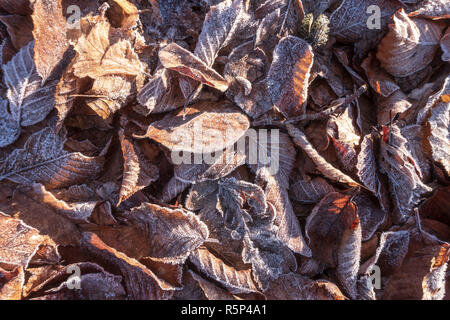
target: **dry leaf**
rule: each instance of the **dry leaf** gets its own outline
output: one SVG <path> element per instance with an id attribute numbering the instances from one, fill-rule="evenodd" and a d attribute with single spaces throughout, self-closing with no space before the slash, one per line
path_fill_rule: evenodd
<path id="1" fill-rule="evenodd" d="M 175 71 L 190 78 L 198 81 L 201 83 L 217 89 L 221 91 L 226 91 L 228 87 L 228 84 L 223 77 L 193 54 L 175 43 L 173 43 L 168 45 L 159 51 L 159 59 L 164 67 Z"/>
<path id="2" fill-rule="evenodd" d="M 0 244 L 0 263 L 12 266 L 21 266 L 25 268 L 27 267 L 30 260 L 36 252 L 40 244 L 45 240 L 44 236 L 41 236 L 37 230 L 27 225 L 20 220 L 12 218 L 0 212 L 0 227 L 1 231 Z"/>
<path id="3" fill-rule="evenodd" d="M 441 42 L 441 48 L 443 52 L 442 59 L 444 61 L 449 62 L 450 60 L 450 28 L 447 28 L 447 30 L 444 36 L 442 37 Z"/>
<path id="4" fill-rule="evenodd" d="M 450 4 L 445 0 L 425 0 L 420 3 L 420 7 L 408 15 L 413 16 L 421 16 L 437 20 L 442 19 L 448 19 L 450 16 Z"/>
<path id="5" fill-rule="evenodd" d="M 314 56 L 311 46 L 305 41 L 297 37 L 289 36 L 281 40 L 274 50 L 273 61 L 267 77 L 267 87 L 273 103 L 283 114 L 286 117 L 290 117 L 297 116 L 304 113 L 304 108 L 307 98 L 307 90 L 309 82 L 309 78 Z"/>
<path id="6" fill-rule="evenodd" d="M 346 175 L 336 168 L 331 165 L 315 150 L 311 144 L 307 139 L 304 133 L 291 124 L 286 125 L 286 127 L 293 140 L 293 142 L 303 150 L 311 159 L 317 166 L 317 167 L 324 175 L 330 179 L 353 186 L 360 185 L 350 177 Z"/>
<path id="7" fill-rule="evenodd" d="M 142 240 L 147 242 L 149 252 L 145 255 L 167 263 L 182 263 L 186 260 L 190 253 L 202 245 L 205 240 L 209 238 L 209 232 L 207 227 L 194 213 L 181 209 L 171 209 L 148 203 L 145 203 L 140 206 L 132 209 L 130 212 L 123 215 L 124 219 L 134 226 L 135 232 L 139 231 L 142 236 Z"/>
<path id="8" fill-rule="evenodd" d="M 227 102 L 216 103 L 211 101 L 204 101 L 187 107 L 185 111 L 182 110 L 169 114 L 161 120 L 153 123 L 149 126 L 145 136 L 163 145 L 170 150 L 176 152 L 184 152 L 201 154 L 204 153 L 210 153 L 222 150 L 232 145 L 243 135 L 249 126 L 248 118 Z"/>
<path id="9" fill-rule="evenodd" d="M 242 270 L 238 270 L 225 264 L 223 261 L 216 257 L 206 249 L 200 248 L 192 253 L 189 259 L 199 271 L 228 289 L 232 293 L 237 294 L 244 293 L 259 292 L 252 278 L 250 269 Z"/>
<path id="10" fill-rule="evenodd" d="M 124 165 L 122 186 L 121 186 L 118 205 L 123 201 L 127 199 L 136 192 L 148 186 L 152 182 L 158 180 L 159 176 L 159 169 L 147 159 L 140 149 L 138 145 L 130 139 L 125 136 L 123 132 L 120 133 L 122 151 L 124 159 Z"/>
<path id="11" fill-rule="evenodd" d="M 78 40 L 74 48 L 78 55 L 74 67 L 74 74 L 78 77 L 89 77 L 95 79 L 105 76 L 115 75 L 126 76 L 137 76 L 143 72 L 143 66 L 133 49 L 130 43 L 127 39 L 117 39 L 114 43 L 110 38 L 110 26 L 106 19 L 99 17 L 86 35 L 82 35 Z"/>
<path id="12" fill-rule="evenodd" d="M 123 275 L 126 292 L 129 299 L 138 300 L 151 300 L 160 299 L 164 300 L 170 298 L 172 293 L 169 291 L 163 291 L 163 290 L 155 279 L 156 275 L 139 262 L 112 248 L 107 245 L 96 235 L 92 233 L 83 233 L 82 246 L 84 248 L 99 259 L 111 264 L 113 268 L 114 268 Z"/>
<path id="13" fill-rule="evenodd" d="M 102 165 L 102 161 L 101 157 L 87 157 L 79 153 L 69 153 L 63 149 L 64 139 L 54 133 L 52 129 L 47 127 L 29 137 L 23 148 L 14 150 L 3 162 L 0 166 L 0 180 L 7 179 L 14 182 L 24 184 L 29 184 L 32 182 L 38 182 L 42 183 L 48 188 L 56 188 L 84 182 L 84 181 L 94 177 L 100 170 Z"/>
<path id="14" fill-rule="evenodd" d="M 61 63 L 64 55 L 69 47 L 69 43 L 66 36 L 66 20 L 63 15 L 63 9 L 61 4 L 61 0 L 38 0 L 33 3 L 33 14 L 31 15 L 34 27 L 33 32 L 33 36 L 35 41 L 34 50 L 34 60 L 36 64 L 37 73 L 42 77 L 44 83 L 49 78 L 52 73 L 56 71 L 56 67 Z"/>
<path id="15" fill-rule="evenodd" d="M 5 83 L 8 88 L 7 95 L 9 102 L 9 108 L 3 104 L 2 108 L 8 110 L 3 118 L 1 123 L 5 128 L 6 132 L 1 135 L 0 142 L 0 146 L 3 147 L 15 141 L 20 134 L 20 126 L 28 126 L 33 125 L 43 120 L 55 106 L 54 92 L 56 84 L 56 81 L 49 81 L 45 84 L 42 83 L 42 79 L 37 72 L 33 59 L 33 53 L 34 43 L 30 42 L 24 47 L 6 64 L 2 65 L 3 75 Z"/>
<path id="16" fill-rule="evenodd" d="M 306 227 L 306 234 L 310 242 L 309 244 L 314 258 L 318 259 L 330 266 L 336 267 L 337 275 L 341 283 L 350 296 L 354 298 L 357 295 L 356 288 L 357 275 L 360 261 L 361 235 L 361 229 L 356 207 L 349 196 L 335 192 L 327 195 L 316 205 L 307 220 Z"/>
<path id="17" fill-rule="evenodd" d="M 439 47 L 442 31 L 442 27 L 438 24 L 424 19 L 416 18 L 409 18 L 404 10 L 399 10 L 393 17 L 394 23 L 389 26 L 389 31 L 378 46 L 377 57 L 380 61 L 382 67 L 393 76 L 398 77 L 406 77 L 426 68 L 433 59 L 434 55 Z"/>

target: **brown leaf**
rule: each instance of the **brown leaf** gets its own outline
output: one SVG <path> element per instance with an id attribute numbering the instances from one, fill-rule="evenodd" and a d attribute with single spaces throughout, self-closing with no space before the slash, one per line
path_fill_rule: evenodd
<path id="1" fill-rule="evenodd" d="M 116 270 L 122 274 L 128 298 L 135 300 L 164 300 L 169 299 L 172 294 L 170 291 L 164 291 L 155 279 L 156 275 L 139 262 L 114 249 L 105 244 L 96 234 L 84 232 L 81 245 L 84 248 L 98 259 L 110 265 Z"/>
<path id="2" fill-rule="evenodd" d="M 282 112 L 285 117 L 297 116 L 304 113 L 305 104 L 307 99 L 307 92 L 309 81 L 310 72 L 313 62 L 314 55 L 311 46 L 305 41 L 291 35 L 280 40 L 274 51 L 272 64 L 268 73 L 267 82 L 268 91 L 272 98 L 273 104 Z"/>
<path id="3" fill-rule="evenodd" d="M 209 238 L 209 232 L 207 227 L 194 213 L 181 209 L 171 209 L 148 203 L 143 203 L 141 206 L 134 208 L 129 212 L 122 215 L 128 224 L 132 225 L 136 232 L 140 233 L 142 240 L 140 241 L 145 241 L 149 251 L 145 255 L 159 260 L 166 263 L 182 263 L 186 260 L 190 253 L 202 245 L 205 240 Z"/>
<path id="4" fill-rule="evenodd" d="M 443 28 L 439 24 L 426 20 L 418 18 L 409 18 L 404 10 L 398 10 L 393 17 L 394 23 L 389 26 L 389 31 L 378 46 L 377 57 L 380 61 L 383 68 L 392 75 L 396 77 L 406 77 L 426 68 L 433 59 L 435 53 L 439 46 Z"/>
<path id="5" fill-rule="evenodd" d="M 450 187 L 440 187 L 431 197 L 427 199 L 419 209 L 421 217 L 425 219 L 433 219 L 441 222 L 449 226 L 450 226 L 450 213 L 447 209 L 450 204 Z"/>
<path id="6" fill-rule="evenodd" d="M 21 266 L 25 268 L 27 267 L 30 260 L 37 250 L 39 245 L 44 241 L 45 237 L 39 234 L 39 231 L 27 225 L 20 220 L 8 216 L 1 212 L 0 213 L 0 228 L 1 232 L 0 241 L 0 263 L 12 266 Z"/>
<path id="7" fill-rule="evenodd" d="M 111 6 L 108 11 L 107 14 L 113 26 L 122 28 L 126 29 L 130 29 L 136 26 L 136 24 L 139 19 L 139 14 L 138 10 L 135 5 L 131 2 L 127 0 L 109 0 L 108 2 Z"/>
<path id="8" fill-rule="evenodd" d="M 239 270 L 227 265 L 221 260 L 215 256 L 205 248 L 199 248 L 191 254 L 189 259 L 199 271 L 228 289 L 228 291 L 235 294 L 255 292 L 259 292 L 252 278 L 250 269 Z"/>
<path id="9" fill-rule="evenodd" d="M 265 292 L 266 297 L 271 300 L 345 300 L 345 297 L 336 285 L 331 282 L 324 280 L 319 280 L 315 281 L 295 273 L 290 273 L 281 276 L 276 280 L 271 283 L 271 287 Z"/>
<path id="10" fill-rule="evenodd" d="M 424 0 L 419 4 L 419 8 L 408 15 L 412 16 L 412 17 L 416 16 L 420 16 L 433 19 L 433 20 L 448 19 L 450 16 L 450 4 L 445 0 Z"/>
<path id="11" fill-rule="evenodd" d="M 74 70 L 73 66 L 75 58 L 66 69 L 62 75 L 56 87 L 55 92 L 55 107 L 58 112 L 58 119 L 57 128 L 60 129 L 65 119 L 72 108 L 74 104 L 75 97 L 72 95 L 78 94 L 80 90 L 81 85 L 79 80 L 74 74 Z"/>
<path id="12" fill-rule="evenodd" d="M 34 53 L 34 59 L 37 71 L 44 83 L 60 62 L 69 46 L 69 43 L 66 36 L 66 21 L 63 15 L 63 9 L 61 4 L 61 0 L 38 0 L 33 3 L 33 13 L 31 16 L 34 25 L 33 36 L 35 40 Z"/>
<path id="13" fill-rule="evenodd" d="M 351 186 L 356 186 L 360 185 L 350 177 L 341 172 L 340 170 L 334 167 L 330 164 L 315 150 L 311 144 L 307 139 L 305 134 L 291 124 L 287 124 L 286 127 L 293 140 L 294 144 L 302 148 L 302 149 L 311 160 L 316 164 L 318 169 L 328 178 L 343 183 L 347 184 Z"/>
<path id="14" fill-rule="evenodd" d="M 201 83 L 217 89 L 223 92 L 227 90 L 228 84 L 226 80 L 214 70 L 193 54 L 175 43 L 173 43 L 168 45 L 159 51 L 159 59 L 164 67 L 175 71 L 190 78 L 200 82 Z"/>
<path id="15" fill-rule="evenodd" d="M 19 50 L 33 40 L 32 29 L 33 31 L 33 24 L 32 20 L 30 16 L 14 15 L 4 15 L 0 17 L 0 21 L 6 25 L 8 33 L 11 38 L 12 43 L 15 49 Z"/>
<path id="16" fill-rule="evenodd" d="M 120 38 L 113 42 L 109 37 L 111 27 L 105 18 L 101 17 L 96 17 L 90 30 L 80 37 L 74 48 L 78 54 L 77 59 L 74 65 L 74 74 L 78 77 L 90 77 L 94 79 L 104 76 L 112 75 L 131 76 L 136 76 L 143 72 L 143 66 L 133 49 L 130 43 L 127 39 Z"/>
<path id="17" fill-rule="evenodd" d="M 369 56 L 362 62 L 361 66 L 365 71 L 367 77 L 372 88 L 379 94 L 385 97 L 389 97 L 389 96 L 400 88 L 394 81 L 390 75 L 386 71 L 380 67 L 380 64 L 373 54 L 369 54 Z"/>
<path id="18" fill-rule="evenodd" d="M 218 103 L 207 101 L 201 102 L 187 107 L 185 111 L 181 110 L 169 114 L 161 120 L 153 123 L 149 126 L 145 136 L 150 138 L 163 145 L 171 151 L 179 153 L 180 151 L 199 154 L 204 153 L 210 153 L 222 150 L 234 144 L 245 132 L 249 126 L 248 118 L 231 105 L 225 101 Z"/>
<path id="19" fill-rule="evenodd" d="M 171 111 L 184 105 L 184 99 L 182 99 L 182 94 L 178 86 L 174 72 L 164 68 L 159 69 L 149 81 L 139 92 L 137 98 L 140 104 L 146 107 L 142 113 L 146 115 L 150 113 L 161 113 Z"/>
<path id="20" fill-rule="evenodd" d="M 427 243 L 419 237 L 413 237 L 409 250 L 400 268 L 394 273 L 385 290 L 382 298 L 388 300 L 408 299 L 439 300 L 444 297 L 445 291 L 446 270 L 450 252 L 450 246 L 446 243 Z"/>
<path id="21" fill-rule="evenodd" d="M 51 128 L 47 127 L 30 136 L 23 148 L 14 150 L 3 162 L 0 166 L 0 180 L 8 179 L 17 183 L 26 184 L 33 182 L 39 182 L 43 184 L 48 188 L 54 188 L 66 186 L 82 182 L 94 176 L 98 173 L 102 165 L 102 161 L 101 157 L 94 158 L 85 156 L 80 153 L 69 153 L 63 149 L 64 139 L 54 133 Z"/>
<path id="22" fill-rule="evenodd" d="M 22 266 L 17 266 L 11 271 L 7 271 L 0 268 L 0 300 L 21 300 L 23 287 L 25 280 L 25 275 Z"/>
<path id="23" fill-rule="evenodd" d="M 45 189 L 43 185 L 36 183 L 31 184 L 32 190 L 30 193 L 35 201 L 45 204 L 48 207 L 75 223 L 89 223 L 89 219 L 91 216 L 99 201 L 76 202 L 72 203 L 57 199 L 52 193 Z"/>
<path id="24" fill-rule="evenodd" d="M 356 297 L 356 286 L 357 274 L 359 267 L 359 263 L 361 243 L 361 229 L 356 206 L 351 200 L 350 196 L 335 192 L 327 195 L 316 205 L 307 220 L 306 227 L 306 234 L 310 242 L 313 257 L 337 269 L 337 275 L 341 283 L 351 297 Z"/>
<path id="25" fill-rule="evenodd" d="M 33 59 L 33 54 L 34 42 L 30 42 L 24 47 L 6 64 L 2 65 L 4 81 L 8 89 L 7 93 L 7 97 L 9 101 L 9 108 L 2 104 L 2 109 L 8 108 L 2 114 L 1 124 L 3 128 L 0 138 L 0 146 L 3 147 L 15 141 L 19 136 L 21 131 L 21 127 L 30 126 L 42 121 L 52 110 L 55 105 L 54 96 L 56 81 L 48 81 L 44 84 L 36 69 Z"/>
<path id="26" fill-rule="evenodd" d="M 140 149 L 138 145 L 130 139 L 125 136 L 123 132 L 119 132 L 120 139 L 124 160 L 123 179 L 120 191 L 118 206 L 119 206 L 121 202 L 127 199 L 136 192 L 148 186 L 152 182 L 158 180 L 159 176 L 159 169 L 147 159 Z"/>
<path id="27" fill-rule="evenodd" d="M 398 209 L 401 215 L 408 215 L 415 204 L 419 201 L 420 197 L 423 193 L 431 191 L 431 188 L 426 185 L 421 181 L 420 170 L 414 160 L 410 152 L 406 146 L 407 141 L 402 135 L 398 126 L 392 125 L 390 129 L 384 126 L 383 135 L 381 142 L 381 155 L 382 159 L 380 163 L 381 169 L 388 175 L 393 192 L 393 198 L 394 198 Z"/>
<path id="28" fill-rule="evenodd" d="M 447 28 L 447 30 L 444 36 L 442 37 L 441 42 L 441 48 L 443 52 L 442 59 L 444 61 L 449 62 L 450 60 L 450 28 Z"/>

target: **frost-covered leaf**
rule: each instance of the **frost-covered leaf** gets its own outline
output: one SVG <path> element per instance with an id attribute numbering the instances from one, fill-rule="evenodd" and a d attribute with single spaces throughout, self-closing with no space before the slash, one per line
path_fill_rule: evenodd
<path id="1" fill-rule="evenodd" d="M 174 72 L 164 68 L 160 68 L 143 88 L 139 92 L 137 98 L 140 104 L 146 107 L 144 113 L 146 115 L 150 113 L 160 113 L 174 110 L 184 105 L 184 99 L 182 99 L 182 95 L 179 88 L 176 83 L 176 78 L 173 73 Z"/>
<path id="2" fill-rule="evenodd" d="M 224 70 L 225 79 L 231 84 L 226 94 L 247 114 L 253 118 L 257 117 L 271 109 L 272 105 L 270 97 L 268 93 L 265 79 L 268 71 L 268 58 L 266 54 L 262 49 L 254 47 L 253 41 L 248 41 L 233 49 L 228 57 L 228 61 Z"/>
<path id="3" fill-rule="evenodd" d="M 442 19 L 448 19 L 450 16 L 450 3 L 445 0 L 425 0 L 416 5 L 419 7 L 408 15 L 413 16 L 420 16 L 437 20 Z"/>
<path id="4" fill-rule="evenodd" d="M 199 271 L 228 289 L 229 292 L 237 294 L 242 293 L 259 292 L 251 276 L 251 269 L 238 270 L 226 264 L 221 260 L 215 256 L 205 248 L 199 248 L 191 254 L 189 261 L 194 264 Z"/>
<path id="5" fill-rule="evenodd" d="M 110 75 L 106 76 L 98 77 L 94 82 L 90 90 L 86 93 L 87 97 L 92 96 L 96 98 L 86 99 L 86 104 L 101 117 L 104 119 L 108 118 L 126 104 L 128 96 L 131 94 L 132 86 L 133 85 L 131 80 L 120 76 Z"/>
<path id="6" fill-rule="evenodd" d="M 36 201 L 44 204 L 51 209 L 59 214 L 76 223 L 89 223 L 89 219 L 93 213 L 99 201 L 88 201 L 70 202 L 58 199 L 49 191 L 42 185 L 38 183 L 34 183 L 31 185 L 31 189 L 28 194 Z"/>
<path id="7" fill-rule="evenodd" d="M 259 129 L 246 135 L 248 139 L 247 156 L 246 161 L 250 168 L 257 174 L 265 170 L 265 174 L 261 176 L 264 178 L 266 173 L 276 177 L 283 188 L 289 188 L 289 178 L 295 162 L 296 156 L 296 150 L 288 134 L 286 134 L 276 129 L 274 130 Z"/>
<path id="8" fill-rule="evenodd" d="M 189 182 L 184 182 L 178 179 L 174 176 L 173 176 L 166 185 L 165 184 L 162 191 L 161 200 L 164 202 L 168 202 L 176 197 L 181 193 L 189 186 Z"/>
<path id="9" fill-rule="evenodd" d="M 175 71 L 190 78 L 200 82 L 201 83 L 217 89 L 221 91 L 226 91 L 228 87 L 228 83 L 222 76 L 189 51 L 174 43 L 168 45 L 159 51 L 159 59 L 164 67 Z"/>
<path id="10" fill-rule="evenodd" d="M 11 135 L 2 139 L 3 141 L 11 143 L 15 141 L 14 137 L 18 138 L 20 134 L 20 126 L 28 126 L 33 125 L 43 120 L 55 106 L 55 100 L 54 96 L 56 81 L 49 81 L 43 85 L 42 79 L 37 72 L 33 59 L 33 52 L 34 42 L 30 42 L 24 47 L 6 64 L 2 65 L 3 74 L 3 78 L 8 89 L 7 94 L 9 102 L 9 115 L 6 113 L 6 120 L 2 120 L 4 128 L 9 131 Z M 15 126 L 12 121 L 16 122 Z"/>
<path id="11" fill-rule="evenodd" d="M 257 283 L 264 291 L 267 287 L 271 279 L 275 279 L 283 272 L 282 265 L 285 264 L 289 265 L 296 264 L 295 260 L 288 250 L 277 237 L 275 228 L 272 223 L 275 214 L 268 208 L 263 190 L 259 186 L 232 178 L 226 178 L 219 181 L 218 201 L 216 207 L 223 216 L 225 224 L 225 228 L 231 231 L 232 238 L 243 242 L 242 258 L 244 263 L 251 263 L 253 267 L 253 275 Z"/>
<path id="12" fill-rule="evenodd" d="M 157 280 L 157 276 L 142 264 L 122 253 L 104 243 L 96 234 L 88 232 L 84 232 L 81 244 L 83 249 L 112 266 L 122 274 L 124 283 L 128 298 L 134 300 L 164 300 L 168 299 L 172 296 L 172 292 L 163 290 Z"/>
<path id="13" fill-rule="evenodd" d="M 264 172 L 260 172 L 260 176 L 266 183 L 265 189 L 264 189 L 268 205 L 274 207 L 269 207 L 269 209 L 273 210 L 275 215 L 273 223 L 276 227 L 276 235 L 285 245 L 293 251 L 308 257 L 312 255 L 303 237 L 300 224 L 290 201 L 287 189 L 277 177 L 269 174 L 268 175 L 266 169 Z"/>
<path id="14" fill-rule="evenodd" d="M 355 42 L 361 39 L 372 39 L 377 37 L 386 27 L 391 17 L 398 9 L 402 7 L 400 1 L 392 0 L 344 0 L 338 8 L 333 13 L 330 18 L 330 29 L 332 34 L 337 36 L 344 41 Z M 376 6 L 380 10 L 380 28 L 374 28 L 370 29 L 367 27 L 368 22 L 376 23 L 377 21 L 369 20 L 374 11 L 373 9 L 369 12 L 368 8 L 371 6 Z"/>
<path id="15" fill-rule="evenodd" d="M 239 144 L 239 140 L 236 146 L 234 145 L 222 151 L 215 152 L 215 155 L 205 154 L 201 155 L 201 161 L 192 163 L 183 163 L 174 166 L 174 174 L 177 179 L 184 182 L 192 183 L 196 183 L 208 180 L 216 180 L 226 176 L 237 168 L 245 163 L 246 155 L 244 150 L 236 150 Z"/>
<path id="16" fill-rule="evenodd" d="M 347 172 L 351 172 L 355 166 L 357 161 L 357 155 L 356 150 L 359 145 L 360 137 L 354 120 L 356 117 L 354 116 L 351 108 L 347 108 L 344 112 L 337 117 L 331 116 L 329 120 L 328 119 L 327 131 L 335 148 L 338 157 L 343 167 Z"/>
<path id="17" fill-rule="evenodd" d="M 181 110 L 170 113 L 161 120 L 153 123 L 149 126 L 145 136 L 163 145 L 178 156 L 180 151 L 197 154 L 214 152 L 222 150 L 232 145 L 243 135 L 249 126 L 248 118 L 232 105 L 224 101 L 222 102 L 203 101 L 187 107 L 185 111 Z"/>
<path id="18" fill-rule="evenodd" d="M 45 240 L 45 237 L 39 234 L 39 231 L 27 225 L 20 220 L 8 216 L 0 212 L 0 263 L 8 265 L 16 265 L 26 268 L 37 250 L 39 245 Z"/>
<path id="19" fill-rule="evenodd" d="M 432 150 L 433 158 L 436 162 L 442 164 L 448 174 L 450 174 L 450 100 L 446 102 L 442 101 L 436 106 L 432 109 L 431 115 L 429 119 L 429 123 L 431 128 L 431 135 L 429 138 Z"/>
<path id="20" fill-rule="evenodd" d="M 210 10 L 207 14 L 203 23 L 203 27 L 198 39 L 194 54 L 208 66 L 211 67 L 214 63 L 221 49 L 228 45 L 238 32 L 240 31 L 249 23 L 250 17 L 246 10 L 246 1 L 242 0 L 225 0 L 215 6 L 210 7 Z"/>
<path id="21" fill-rule="evenodd" d="M 109 36 L 111 27 L 106 19 L 102 17 L 95 17 L 97 18 L 88 32 L 79 38 L 74 48 L 78 55 L 74 67 L 74 72 L 77 77 L 89 77 L 95 79 L 104 76 L 112 75 L 131 76 L 138 76 L 143 70 L 143 66 L 128 40 L 124 39 L 110 39 Z"/>
<path id="22" fill-rule="evenodd" d="M 430 243 L 425 240 L 419 234 L 413 234 L 409 245 L 408 252 L 402 261 L 401 266 L 396 269 L 385 289 L 382 298 L 387 300 L 400 299 L 442 300 L 445 294 L 446 270 L 450 254 L 450 246 L 446 243 Z"/>
<path id="23" fill-rule="evenodd" d="M 337 286 L 331 282 L 324 280 L 312 280 L 299 274 L 290 273 L 288 274 L 282 275 L 276 280 L 272 282 L 270 288 L 264 293 L 269 300 L 345 300 L 345 297 Z"/>
<path id="24" fill-rule="evenodd" d="M 273 103 L 286 117 L 297 116 L 304 113 L 304 109 L 307 98 L 307 91 L 309 83 L 310 72 L 313 62 L 314 54 L 311 47 L 305 40 L 293 36 L 289 36 L 280 40 L 273 53 L 273 61 L 267 77 L 267 87 Z"/>
<path id="25" fill-rule="evenodd" d="M 118 206 L 123 201 L 127 199 L 136 192 L 148 186 L 151 182 L 156 181 L 159 177 L 159 171 L 158 167 L 151 163 L 142 152 L 137 144 L 127 137 L 121 132 L 120 142 L 124 159 L 124 164 L 122 185 L 120 190 Z"/>
<path id="26" fill-rule="evenodd" d="M 378 195 L 380 186 L 380 182 L 378 176 L 377 169 L 376 156 L 374 148 L 374 141 L 372 136 L 369 134 L 363 138 L 361 145 L 361 150 L 358 155 L 357 168 L 357 173 L 360 180 L 373 194 Z"/>
<path id="27" fill-rule="evenodd" d="M 326 177 L 335 181 L 347 184 L 351 186 L 355 186 L 360 185 L 355 181 L 349 176 L 343 173 L 338 169 L 334 167 L 330 164 L 317 152 L 309 141 L 304 133 L 291 124 L 287 124 L 286 127 L 295 144 L 300 147 L 317 166 L 317 167 L 324 175 Z"/>
<path id="28" fill-rule="evenodd" d="M 450 61 L 450 28 L 447 28 L 447 30 L 444 36 L 442 37 L 441 42 L 441 48 L 443 52 L 442 56 L 442 60 L 448 62 Z"/>
<path id="29" fill-rule="evenodd" d="M 63 8 L 61 4 L 61 0 L 38 0 L 33 3 L 33 14 L 31 15 L 34 27 L 33 32 L 33 36 L 35 40 L 34 53 L 34 59 L 37 71 L 44 81 L 54 72 L 56 67 L 61 61 L 66 51 L 69 47 L 69 43 L 66 34 L 66 20 L 63 14 Z"/>
<path id="30" fill-rule="evenodd" d="M 431 191 L 431 188 L 426 185 L 421 181 L 420 170 L 406 146 L 407 141 L 402 135 L 398 126 L 392 124 L 391 128 L 384 127 L 383 134 L 381 141 L 381 159 L 380 166 L 384 173 L 388 175 L 396 204 L 401 215 L 408 215 L 416 203 L 420 200 L 420 196 L 424 193 Z"/>
<path id="31" fill-rule="evenodd" d="M 191 270 L 188 270 L 194 280 L 196 280 L 199 286 L 200 286 L 204 293 L 206 297 L 210 300 L 236 300 L 236 297 L 227 291 L 221 288 L 215 284 L 205 279 Z"/>
<path id="32" fill-rule="evenodd" d="M 361 238 L 361 228 L 355 204 L 351 201 L 351 197 L 337 192 L 333 192 L 324 197 L 315 207 L 307 219 L 306 228 L 306 234 L 310 242 L 313 257 L 332 267 L 336 267 L 337 275 L 344 288 L 352 297 L 356 297 L 356 283 L 360 260 Z"/>
<path id="33" fill-rule="evenodd" d="M 17 119 L 17 114 L 11 114 L 8 108 L 8 100 L 2 99 L 0 102 L 0 148 L 8 145 L 16 141 L 20 134 L 21 130 L 20 123 L 20 119 Z"/>
<path id="34" fill-rule="evenodd" d="M 389 26 L 389 32 L 379 44 L 376 56 L 385 70 L 395 77 L 404 77 L 409 76 L 427 67 L 432 60 L 439 47 L 443 27 L 435 22 L 419 18 L 409 18 L 404 10 L 399 10 L 393 17 L 394 23 Z"/>
<path id="35" fill-rule="evenodd" d="M 324 179 L 320 177 L 316 177 L 312 178 L 307 176 L 303 177 L 299 175 L 293 175 L 291 179 L 292 182 L 289 189 L 289 193 L 293 199 L 300 202 L 309 203 L 316 203 L 320 201 L 323 197 L 329 193 L 334 192 L 334 188 Z"/>
<path id="36" fill-rule="evenodd" d="M 33 182 L 38 182 L 43 184 L 48 188 L 56 188 L 84 182 L 84 181 L 94 177 L 101 169 L 103 160 L 99 157 L 87 157 L 78 152 L 72 153 L 63 150 L 64 139 L 54 133 L 53 128 L 47 127 L 30 136 L 22 149 L 16 149 L 0 164 L 0 180 L 7 179 L 14 182 L 27 185 Z"/>
<path id="37" fill-rule="evenodd" d="M 160 261 L 173 264 L 178 263 L 182 263 L 186 260 L 190 253 L 200 247 L 209 236 L 209 232 L 207 227 L 194 213 L 181 209 L 171 209 L 148 203 L 143 203 L 141 206 L 134 208 L 128 213 L 121 216 L 138 231 L 142 234 L 142 241 L 146 241 L 149 249 L 147 256 L 158 259 Z"/>
<path id="38" fill-rule="evenodd" d="M 361 66 L 365 71 L 367 77 L 372 88 L 379 94 L 385 97 L 389 97 L 389 96 L 400 88 L 394 81 L 390 75 L 386 71 L 380 67 L 379 61 L 375 58 L 373 54 L 371 54 L 362 62 Z"/>

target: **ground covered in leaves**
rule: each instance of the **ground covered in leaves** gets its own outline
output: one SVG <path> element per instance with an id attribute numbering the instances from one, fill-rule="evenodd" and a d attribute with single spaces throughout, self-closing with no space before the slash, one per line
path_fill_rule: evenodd
<path id="1" fill-rule="evenodd" d="M 0 0 L 1 77 L 0 118 L 0 299 L 450 299 L 450 277 L 447 267 L 450 251 L 450 27 L 450 1 L 443 0 Z M 173 153 L 182 154 L 185 161 L 174 161 Z"/>

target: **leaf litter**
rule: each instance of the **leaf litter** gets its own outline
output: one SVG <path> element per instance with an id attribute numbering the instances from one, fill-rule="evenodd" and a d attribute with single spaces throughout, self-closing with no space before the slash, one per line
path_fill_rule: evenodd
<path id="1" fill-rule="evenodd" d="M 450 209 L 448 198 L 450 179 L 450 65 L 450 7 L 446 0 L 354 0 L 332 1 L 288 0 L 141 0 L 76 1 L 81 19 L 73 22 L 67 2 L 58 0 L 1 1 L 0 194 L 0 299 L 87 299 L 192 299 L 231 300 L 253 299 L 332 300 L 359 299 L 449 299 Z M 79 269 L 81 290 L 72 290 L 71 272 Z"/>

